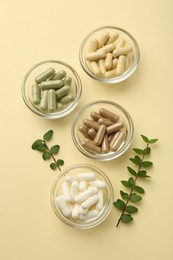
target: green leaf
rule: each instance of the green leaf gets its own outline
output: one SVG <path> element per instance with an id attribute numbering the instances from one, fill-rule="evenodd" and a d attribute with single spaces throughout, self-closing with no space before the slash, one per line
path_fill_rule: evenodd
<path id="1" fill-rule="evenodd" d="M 153 144 L 157 142 L 159 140 L 157 139 L 150 139 L 149 142 L 151 144 Z"/>
<path id="2" fill-rule="evenodd" d="M 141 166 L 142 161 L 140 157 L 138 156 L 133 157 L 135 158 L 130 158 L 130 162 L 131 161 L 135 164 L 139 166 L 140 164 Z"/>
<path id="3" fill-rule="evenodd" d="M 35 147 L 35 151 L 36 150 L 43 152 L 47 149 L 46 145 L 43 143 L 38 145 Z"/>
<path id="4" fill-rule="evenodd" d="M 145 155 L 149 155 L 151 151 L 151 148 L 150 147 L 146 147 L 143 151 L 144 156 Z"/>
<path id="5" fill-rule="evenodd" d="M 64 165 L 64 161 L 62 159 L 58 159 L 57 162 L 57 164 L 61 166 Z"/>
<path id="6" fill-rule="evenodd" d="M 137 175 L 136 171 L 132 169 L 132 168 L 128 166 L 127 168 L 129 172 L 130 173 L 134 176 L 138 176 Z"/>
<path id="7" fill-rule="evenodd" d="M 138 210 L 136 207 L 129 205 L 126 207 L 126 211 L 131 214 L 137 212 Z"/>
<path id="8" fill-rule="evenodd" d="M 134 194 L 133 193 L 130 197 L 130 201 L 135 203 L 140 201 L 141 199 L 142 201 L 142 197 L 138 195 Z"/>
<path id="9" fill-rule="evenodd" d="M 121 182 L 124 186 L 128 188 L 132 188 L 133 186 L 133 184 L 132 183 L 128 181 L 122 180 Z"/>
<path id="10" fill-rule="evenodd" d="M 142 162 L 142 167 L 147 168 L 152 166 L 153 164 L 153 163 L 149 161 L 146 161 Z"/>
<path id="11" fill-rule="evenodd" d="M 49 159 L 51 155 L 50 154 L 49 152 L 45 151 L 42 156 L 43 160 Z"/>
<path id="12" fill-rule="evenodd" d="M 144 141 L 144 142 L 149 143 L 149 140 L 146 136 L 142 135 L 141 136 Z"/>
<path id="13" fill-rule="evenodd" d="M 57 154 L 59 152 L 60 146 L 59 145 L 55 145 L 51 147 L 50 150 L 51 154 Z"/>
<path id="14" fill-rule="evenodd" d="M 144 194 L 145 192 L 145 191 L 142 187 L 138 186 L 135 186 L 134 189 L 136 191 L 139 193 Z"/>
<path id="15" fill-rule="evenodd" d="M 39 139 L 38 139 L 35 141 L 34 142 L 31 147 L 33 150 L 36 150 L 37 146 L 38 146 L 43 143 L 43 140 Z"/>
<path id="16" fill-rule="evenodd" d="M 121 218 L 121 220 L 123 223 L 127 223 L 133 220 L 132 216 L 129 214 L 123 214 Z"/>
<path id="17" fill-rule="evenodd" d="M 133 149 L 137 154 L 142 155 L 143 155 L 143 150 L 141 149 L 135 148 Z"/>
<path id="18" fill-rule="evenodd" d="M 133 177 L 131 177 L 128 179 L 128 183 L 129 181 L 133 186 L 135 183 L 135 181 Z"/>
<path id="19" fill-rule="evenodd" d="M 52 137 L 53 133 L 53 130 L 50 130 L 44 134 L 43 138 L 45 141 L 49 141 Z"/>
<path id="20" fill-rule="evenodd" d="M 56 169 L 57 165 L 55 163 L 51 163 L 50 166 L 51 169 L 54 170 Z"/>
<path id="21" fill-rule="evenodd" d="M 122 210 L 124 209 L 125 205 L 124 201 L 123 201 L 119 199 L 115 202 L 113 202 L 113 204 L 117 209 Z"/>
<path id="22" fill-rule="evenodd" d="M 122 199 L 126 200 L 128 197 L 129 196 L 128 193 L 122 192 L 124 191 L 120 190 L 120 194 L 122 198 Z"/>
<path id="23" fill-rule="evenodd" d="M 139 171 L 138 176 L 142 178 L 149 177 L 147 178 L 151 178 L 149 175 L 148 176 L 146 171 Z"/>

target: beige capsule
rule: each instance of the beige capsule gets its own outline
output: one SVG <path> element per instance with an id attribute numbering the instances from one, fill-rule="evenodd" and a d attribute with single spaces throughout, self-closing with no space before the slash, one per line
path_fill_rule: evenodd
<path id="1" fill-rule="evenodd" d="M 97 39 L 93 38 L 92 38 L 89 45 L 89 52 L 95 52 L 96 51 L 98 46 L 98 42 Z"/>
<path id="2" fill-rule="evenodd" d="M 124 47 L 126 43 L 125 39 L 121 38 L 120 38 L 115 42 L 116 46 L 116 50 L 118 50 L 120 48 Z"/>
<path id="3" fill-rule="evenodd" d="M 117 151 L 118 149 L 121 145 L 125 139 L 126 135 L 124 131 L 119 131 L 116 137 L 116 138 L 110 147 L 111 151 Z"/>
<path id="4" fill-rule="evenodd" d="M 115 123 L 109 119 L 101 117 L 102 118 L 99 118 L 98 122 L 100 125 L 103 124 L 106 126 L 109 126 Z"/>
<path id="5" fill-rule="evenodd" d="M 98 61 L 98 65 L 102 74 L 104 75 L 106 71 L 105 64 L 105 59 L 99 59 Z"/>
<path id="6" fill-rule="evenodd" d="M 126 55 L 130 52 L 132 51 L 132 47 L 129 45 L 123 47 L 122 48 L 116 49 L 113 51 L 113 56 L 114 58 L 118 57 L 122 55 Z"/>
<path id="7" fill-rule="evenodd" d="M 109 151 L 109 145 L 108 136 L 109 135 L 105 134 L 102 144 L 101 149 L 103 154 L 104 153 L 108 153 Z"/>
<path id="8" fill-rule="evenodd" d="M 103 125 L 100 125 L 95 137 L 94 142 L 94 144 L 98 146 L 101 145 L 102 142 L 105 134 L 107 130 L 106 126 L 102 124 Z"/>
<path id="9" fill-rule="evenodd" d="M 119 131 L 116 132 L 112 134 L 110 134 L 108 140 L 109 138 L 109 145 L 111 146 L 116 139 L 119 133 Z"/>
<path id="10" fill-rule="evenodd" d="M 110 70 L 112 67 L 113 58 L 111 53 L 107 53 L 105 59 L 105 66 L 106 70 Z"/>
<path id="11" fill-rule="evenodd" d="M 112 112 L 104 108 L 100 108 L 102 109 L 99 109 L 99 113 L 101 116 L 111 120 L 114 122 L 117 122 L 119 120 L 119 116 Z"/>
<path id="12" fill-rule="evenodd" d="M 104 32 L 104 34 L 103 32 L 97 40 L 98 40 L 98 48 L 100 48 L 105 44 L 109 37 L 109 33 L 108 32 Z"/>
<path id="13" fill-rule="evenodd" d="M 93 120 L 85 119 L 83 120 L 83 124 L 90 128 L 95 128 L 93 129 L 98 130 L 100 125 L 98 124 L 99 123 Z"/>
<path id="14" fill-rule="evenodd" d="M 88 134 L 91 139 L 94 139 L 96 135 L 97 132 L 96 131 L 94 128 L 90 128 L 88 131 Z"/>
<path id="15" fill-rule="evenodd" d="M 116 69 L 111 69 L 113 70 L 106 71 L 105 76 L 105 78 L 112 78 L 116 77 Z"/>
<path id="16" fill-rule="evenodd" d="M 110 44 L 103 46 L 100 50 L 99 48 L 100 52 L 102 50 L 106 52 L 106 53 L 110 53 L 114 51 L 116 47 L 116 44 L 114 43 L 110 43 Z"/>
<path id="17" fill-rule="evenodd" d="M 107 127 L 107 133 L 108 135 L 118 131 L 125 126 L 123 122 L 118 122 L 116 123 L 111 125 Z"/>
<path id="18" fill-rule="evenodd" d="M 106 54 L 106 51 L 102 50 L 99 51 L 95 52 L 91 52 L 87 54 L 85 58 L 87 59 L 85 60 L 93 61 L 100 60 L 98 59 L 105 58 Z"/>
<path id="19" fill-rule="evenodd" d="M 97 112 L 94 111 L 90 113 L 90 116 L 93 120 L 98 121 L 99 118 L 101 118 L 100 114 Z"/>
<path id="20" fill-rule="evenodd" d="M 118 60 L 116 71 L 116 75 L 119 76 L 123 74 L 125 70 L 126 62 L 126 57 L 123 55 L 121 55 Z"/>
<path id="21" fill-rule="evenodd" d="M 90 61 L 89 63 L 90 69 L 93 73 L 93 74 L 97 76 L 101 76 L 102 73 L 99 66 L 98 67 L 98 63 L 95 61 Z"/>
<path id="22" fill-rule="evenodd" d="M 112 69 L 115 69 L 116 68 L 118 63 L 118 59 L 116 58 L 114 58 L 112 62 Z"/>
<path id="23" fill-rule="evenodd" d="M 89 128 L 88 127 L 84 125 L 80 125 L 79 128 L 80 133 L 81 132 L 84 137 L 89 138 L 90 137 L 88 133 Z"/>
<path id="24" fill-rule="evenodd" d="M 117 40 L 119 36 L 118 32 L 117 32 L 110 34 L 110 35 L 107 41 L 106 41 L 105 45 L 107 45 L 111 43 L 112 43 Z"/>
<path id="25" fill-rule="evenodd" d="M 100 147 L 95 145 L 93 141 L 89 139 L 85 139 L 81 144 L 81 146 L 87 150 L 88 150 L 95 153 L 100 153 L 101 152 L 101 148 Z"/>

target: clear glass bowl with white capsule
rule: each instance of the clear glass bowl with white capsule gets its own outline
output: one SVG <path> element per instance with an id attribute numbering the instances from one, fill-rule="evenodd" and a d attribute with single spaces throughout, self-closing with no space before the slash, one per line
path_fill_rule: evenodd
<path id="1" fill-rule="evenodd" d="M 62 171 L 60 175 L 57 176 L 52 186 L 50 198 L 52 207 L 55 214 L 62 222 L 74 228 L 83 229 L 87 229 L 92 228 L 102 223 L 108 216 L 112 208 L 113 203 L 114 199 L 114 193 L 113 188 L 111 182 L 105 173 L 98 168 L 92 165 L 86 164 L 75 164 Z"/>

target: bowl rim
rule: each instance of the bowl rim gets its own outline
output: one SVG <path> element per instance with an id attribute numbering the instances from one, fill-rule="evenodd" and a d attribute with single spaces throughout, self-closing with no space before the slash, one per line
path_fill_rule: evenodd
<path id="1" fill-rule="evenodd" d="M 80 109 L 75 115 L 71 123 L 71 134 L 73 142 L 78 150 L 84 155 L 89 158 L 92 159 L 94 159 L 100 161 L 109 161 L 115 159 L 119 157 L 127 151 L 130 146 L 133 139 L 134 131 L 134 124 L 132 119 L 130 115 L 125 108 L 124 108 L 120 105 L 112 101 L 108 100 L 98 100 L 87 103 L 80 108 Z M 88 151 L 81 148 L 81 146 L 77 140 L 75 132 L 75 128 L 77 121 L 82 114 L 87 108 L 98 104 L 105 104 L 112 105 L 119 109 L 125 116 L 129 124 L 130 128 L 130 133 L 128 141 L 125 146 L 121 149 L 113 153 L 105 155 L 104 157 L 98 154 L 93 154 Z"/>
<path id="2" fill-rule="evenodd" d="M 134 73 L 138 66 L 140 59 L 140 50 L 137 42 L 133 35 L 124 29 L 123 28 L 110 25 L 111 26 L 102 26 L 95 29 L 89 32 L 84 38 L 81 43 L 79 50 L 79 60 L 81 65 L 83 69 L 87 74 L 89 76 L 93 79 L 94 79 L 102 83 L 114 84 L 119 83 L 127 79 Z M 135 47 L 136 55 L 136 61 L 130 69 L 129 69 L 123 74 L 119 76 L 112 78 L 100 78 L 96 76 L 89 70 L 85 64 L 83 57 L 83 50 L 86 42 L 90 36 L 91 36 L 95 33 L 102 30 L 106 30 L 104 29 L 113 29 L 118 30 L 126 34 L 133 42 Z"/>
<path id="3" fill-rule="evenodd" d="M 48 59 L 39 62 L 34 65 L 26 72 L 22 81 L 21 87 L 21 91 L 24 102 L 29 109 L 35 114 L 44 118 L 49 119 L 56 119 L 64 117 L 74 110 L 78 104 L 80 100 L 82 93 L 82 82 L 77 72 L 72 66 L 65 62 L 60 60 L 52 59 Z M 77 88 L 75 100 L 68 106 L 64 110 L 48 114 L 45 114 L 45 113 L 38 110 L 28 101 L 28 98 L 26 94 L 26 88 L 25 88 L 27 80 L 29 76 L 35 69 L 41 65 L 45 64 L 47 63 L 54 63 L 59 64 L 68 68 L 71 72 L 77 83 Z"/>
<path id="4" fill-rule="evenodd" d="M 55 214 L 61 221 L 69 226 L 80 229 L 87 229 L 95 227 L 102 223 L 108 216 L 110 213 L 112 209 L 114 198 L 114 191 L 112 183 L 109 178 L 102 170 L 95 166 L 91 164 L 83 163 L 77 163 L 79 164 L 74 164 L 66 168 L 55 178 L 51 188 L 50 195 L 50 200 L 52 208 Z M 103 178 L 107 185 L 107 189 L 109 193 L 109 198 L 110 196 L 109 202 L 106 209 L 105 210 L 101 215 L 100 217 L 95 219 L 93 222 L 83 223 L 76 223 L 71 221 L 67 218 L 65 217 L 56 210 L 55 202 L 54 197 L 55 199 L 56 186 L 61 179 L 63 177 L 71 171 L 72 170 L 80 168 L 84 168 L 88 169 L 93 170 L 96 172 Z"/>

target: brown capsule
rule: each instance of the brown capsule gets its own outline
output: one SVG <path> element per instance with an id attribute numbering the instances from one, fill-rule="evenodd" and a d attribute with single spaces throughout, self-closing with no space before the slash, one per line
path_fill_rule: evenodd
<path id="1" fill-rule="evenodd" d="M 84 119 L 83 122 L 83 124 L 90 128 L 94 128 L 95 130 L 99 130 L 98 129 L 100 125 L 99 126 L 98 122 L 92 120 L 86 119 Z"/>
<path id="2" fill-rule="evenodd" d="M 126 135 L 124 131 L 119 131 L 116 137 L 116 138 L 110 147 L 111 151 L 117 151 L 118 149 L 121 145 L 125 139 Z"/>
<path id="3" fill-rule="evenodd" d="M 109 143 L 111 147 L 113 143 L 116 139 L 119 133 L 119 131 L 118 131 L 114 133 L 110 135 L 109 136 L 110 138 Z"/>
<path id="4" fill-rule="evenodd" d="M 100 147 L 95 145 L 93 141 L 89 139 L 85 139 L 81 144 L 83 148 L 84 147 L 86 150 L 92 151 L 90 152 L 100 153 L 101 152 L 101 148 Z"/>
<path id="5" fill-rule="evenodd" d="M 92 138 L 90 139 L 94 139 L 96 135 L 97 132 L 96 131 L 94 128 L 90 128 L 88 131 L 88 135 Z"/>
<path id="6" fill-rule="evenodd" d="M 84 125 L 80 125 L 79 128 L 80 133 L 81 132 L 84 137 L 89 138 L 89 136 L 88 132 L 89 128 L 88 127 Z"/>
<path id="7" fill-rule="evenodd" d="M 101 116 L 111 120 L 114 122 L 117 122 L 119 120 L 119 116 L 112 112 L 104 108 L 101 108 L 99 111 L 99 113 Z"/>
<path id="8" fill-rule="evenodd" d="M 100 124 L 104 124 L 105 126 L 109 126 L 115 123 L 109 119 L 101 117 L 100 119 L 99 117 L 98 123 Z"/>
<path id="9" fill-rule="evenodd" d="M 100 125 L 94 140 L 94 144 L 98 146 L 101 145 L 102 142 L 107 129 L 105 125 L 101 124 L 103 125 Z"/>
<path id="10" fill-rule="evenodd" d="M 102 149 L 102 153 L 108 153 L 109 151 L 109 145 L 108 136 L 107 133 L 104 137 L 102 144 L 102 148 L 101 146 Z"/>
<path id="11" fill-rule="evenodd" d="M 111 134 L 118 131 L 119 130 L 125 126 L 123 122 L 118 122 L 116 123 L 111 125 L 107 127 L 107 134 Z"/>
<path id="12" fill-rule="evenodd" d="M 97 112 L 94 111 L 90 113 L 90 116 L 93 120 L 98 121 L 99 119 L 100 118 L 101 118 L 100 114 Z"/>

